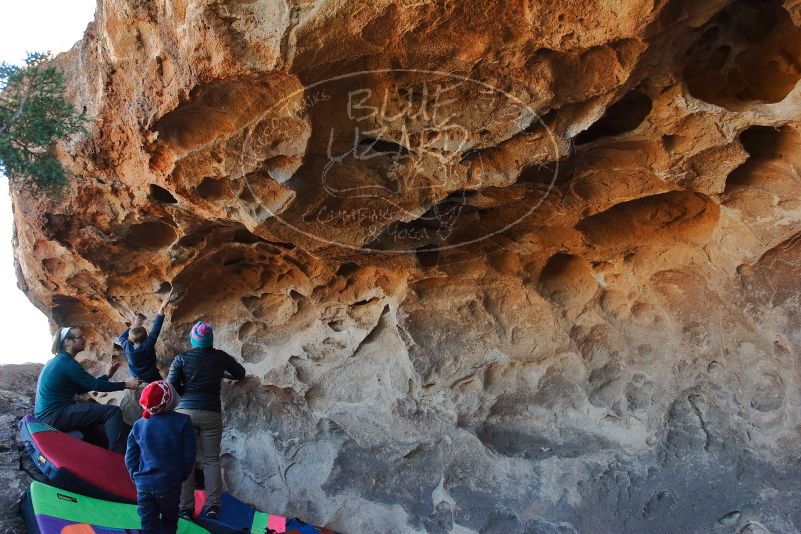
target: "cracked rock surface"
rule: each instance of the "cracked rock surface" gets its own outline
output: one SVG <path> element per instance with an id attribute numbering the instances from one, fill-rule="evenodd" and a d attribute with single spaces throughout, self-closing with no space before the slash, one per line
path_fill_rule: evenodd
<path id="1" fill-rule="evenodd" d="M 793 0 L 564 2 L 540 1 L 354 1 L 101 0 L 82 41 L 57 59 L 67 74 L 70 99 L 94 118 L 86 133 L 59 147 L 60 158 L 73 176 L 72 189 L 60 200 L 14 194 L 19 285 L 55 325 L 80 324 L 91 336 L 84 364 L 91 370 L 120 357 L 110 342 L 133 311 L 154 312 L 163 293 L 174 287 L 176 299 L 159 343 L 164 366 L 187 345 L 187 332 L 198 318 L 214 324 L 216 345 L 244 361 L 249 379 L 225 387 L 224 479 L 231 492 L 261 508 L 304 518 L 343 532 L 512 533 L 656 532 L 798 532 L 801 527 L 801 393 L 799 276 L 801 272 L 801 4 Z M 105 396 L 135 414 L 135 400 Z"/>

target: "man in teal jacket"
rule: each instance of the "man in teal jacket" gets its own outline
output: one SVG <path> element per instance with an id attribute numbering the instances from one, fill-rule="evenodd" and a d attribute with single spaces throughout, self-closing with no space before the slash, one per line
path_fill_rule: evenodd
<path id="1" fill-rule="evenodd" d="M 65 432 L 79 430 L 88 436 L 97 432 L 98 426 L 103 426 L 110 450 L 124 454 L 126 442 L 123 432 L 123 422 L 121 410 L 116 406 L 93 403 L 76 403 L 73 396 L 91 391 L 115 391 L 138 388 L 141 383 L 138 379 L 116 382 L 109 381 L 107 374 L 94 378 L 75 360 L 75 356 L 84 349 L 86 340 L 80 328 L 74 327 L 66 327 L 59 330 L 54 337 L 53 350 L 55 356 L 44 366 L 38 380 L 35 406 L 35 416 L 41 421 Z M 113 376 L 118 364 L 113 364 L 108 374 Z"/>

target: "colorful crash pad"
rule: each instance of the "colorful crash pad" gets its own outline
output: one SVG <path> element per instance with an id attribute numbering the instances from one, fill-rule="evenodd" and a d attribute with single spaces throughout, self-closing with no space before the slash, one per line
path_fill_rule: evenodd
<path id="1" fill-rule="evenodd" d="M 37 482 L 33 482 L 25 497 L 24 506 L 24 515 L 29 534 L 102 534 L 139 533 L 141 524 L 136 505 L 105 501 L 88 497 Z M 178 534 L 208 534 L 207 530 L 189 521 L 181 519 L 179 523 Z"/>
<path id="2" fill-rule="evenodd" d="M 195 491 L 195 509 L 193 515 L 194 521 L 213 534 L 230 534 L 247 532 L 254 534 L 336 534 L 334 531 L 306 523 L 296 518 L 290 519 L 280 516 L 266 514 L 226 493 L 221 494 L 221 508 L 219 518 L 214 520 L 203 517 L 201 513 L 205 504 L 205 491 Z"/>
<path id="3" fill-rule="evenodd" d="M 123 503 L 136 503 L 136 489 L 126 469 L 123 456 L 86 442 L 81 441 L 37 420 L 30 416 L 25 416 L 20 423 L 21 438 L 36 465 L 52 485 L 89 497 Z M 291 520 L 257 511 L 252 507 L 225 493 L 221 496 L 221 513 L 216 521 L 197 516 L 206 500 L 204 492 L 196 491 L 196 521 L 215 534 L 251 532 L 255 534 L 276 533 L 328 534 L 333 531 L 309 525 L 297 519 Z M 287 528 L 289 523 L 294 525 L 293 529 Z"/>
<path id="4" fill-rule="evenodd" d="M 135 487 L 125 467 L 123 456 L 75 438 L 39 421 L 32 416 L 25 416 L 19 424 L 21 439 L 37 467 L 53 485 L 91 497 L 112 501 L 132 503 L 136 503 L 136 492 Z"/>
<path id="5" fill-rule="evenodd" d="M 336 534 L 334 531 L 306 523 L 296 518 L 287 520 L 286 534 Z"/>
<path id="6" fill-rule="evenodd" d="M 215 520 L 205 518 L 201 515 L 205 502 L 206 495 L 204 491 L 195 491 L 195 508 L 193 516 L 195 521 L 213 534 L 223 534 L 249 532 L 256 534 L 272 533 L 281 534 L 286 532 L 287 519 L 281 516 L 272 515 L 257 511 L 251 506 L 246 504 L 227 493 L 221 494 L 221 505 L 219 517 Z"/>

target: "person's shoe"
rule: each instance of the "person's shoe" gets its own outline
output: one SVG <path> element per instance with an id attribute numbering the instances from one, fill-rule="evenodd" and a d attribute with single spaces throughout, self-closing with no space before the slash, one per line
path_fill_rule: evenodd
<path id="1" fill-rule="evenodd" d="M 219 507 L 217 506 L 211 506 L 206 510 L 205 515 L 207 518 L 212 519 L 217 519 L 219 515 Z"/>
<path id="2" fill-rule="evenodd" d="M 185 509 L 181 509 L 180 511 L 179 509 L 179 517 L 189 520 L 193 519 L 192 518 L 192 510 Z"/>

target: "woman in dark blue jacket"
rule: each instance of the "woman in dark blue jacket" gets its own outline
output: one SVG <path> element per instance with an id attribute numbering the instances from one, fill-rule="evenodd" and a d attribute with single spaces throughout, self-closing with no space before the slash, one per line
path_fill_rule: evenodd
<path id="1" fill-rule="evenodd" d="M 203 513 L 209 518 L 216 519 L 219 515 L 222 480 L 220 462 L 220 449 L 223 430 L 220 395 L 222 379 L 242 380 L 245 376 L 245 370 L 230 354 L 213 348 L 213 331 L 211 325 L 201 321 L 194 325 L 190 334 L 190 340 L 193 348 L 176 356 L 171 365 L 167 379 L 176 389 L 182 397 L 176 411 L 190 416 L 198 439 L 198 455 L 202 461 L 205 481 L 206 503 Z M 181 515 L 186 516 L 190 514 L 194 506 L 194 472 L 183 485 L 181 500 Z"/>

